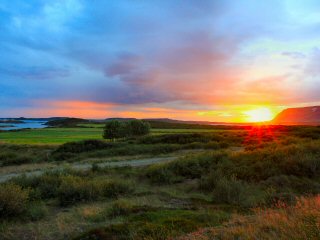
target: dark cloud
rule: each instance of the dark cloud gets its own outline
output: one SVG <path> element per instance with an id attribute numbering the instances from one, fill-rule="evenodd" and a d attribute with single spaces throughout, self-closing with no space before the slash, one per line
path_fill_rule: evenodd
<path id="1" fill-rule="evenodd" d="M 106 67 L 105 73 L 107 77 L 112 77 L 120 75 L 127 75 L 133 73 L 139 66 L 142 62 L 140 57 L 137 55 L 131 54 L 125 53 L 127 54 L 121 54 L 117 57 L 115 61 L 110 64 Z"/>

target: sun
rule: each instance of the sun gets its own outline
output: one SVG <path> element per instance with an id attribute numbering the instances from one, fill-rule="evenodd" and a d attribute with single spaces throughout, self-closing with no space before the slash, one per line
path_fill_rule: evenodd
<path id="1" fill-rule="evenodd" d="M 274 116 L 270 109 L 266 107 L 260 107 L 262 108 L 252 109 L 254 110 L 245 111 L 244 114 L 246 115 L 248 123 L 249 122 L 266 122 L 272 120 Z"/>

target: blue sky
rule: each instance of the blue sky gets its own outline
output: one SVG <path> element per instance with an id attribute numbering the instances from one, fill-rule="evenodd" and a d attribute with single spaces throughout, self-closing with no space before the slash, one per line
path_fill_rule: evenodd
<path id="1" fill-rule="evenodd" d="M 304 106 L 320 104 L 320 1 L 279 0 L 224 0 L 215 1 L 177 0 L 160 1 L 126 0 L 108 1 L 62 0 L 51 1 L 47 0 L 1 0 L 0 5 L 0 107 L 1 117 L 36 116 L 57 116 L 66 115 L 82 117 L 99 118 L 120 116 L 149 117 L 167 117 L 183 119 L 222 121 L 238 121 L 248 109 L 266 106 L 276 112 L 288 106 Z"/>

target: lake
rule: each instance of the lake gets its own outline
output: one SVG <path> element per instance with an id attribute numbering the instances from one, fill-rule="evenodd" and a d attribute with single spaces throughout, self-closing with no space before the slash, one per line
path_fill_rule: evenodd
<path id="1" fill-rule="evenodd" d="M 34 129 L 37 128 L 44 128 L 48 126 L 44 125 L 47 121 L 31 120 L 23 120 L 23 123 L 0 123 L 0 130 L 14 130 L 30 128 Z"/>

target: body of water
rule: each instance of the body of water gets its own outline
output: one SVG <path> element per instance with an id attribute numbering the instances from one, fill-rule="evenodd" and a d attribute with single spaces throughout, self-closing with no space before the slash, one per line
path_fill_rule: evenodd
<path id="1" fill-rule="evenodd" d="M 0 130 L 14 130 L 30 128 L 34 129 L 37 128 L 44 128 L 48 126 L 44 125 L 46 122 L 47 121 L 31 120 L 23 120 L 23 123 L 0 123 Z"/>

